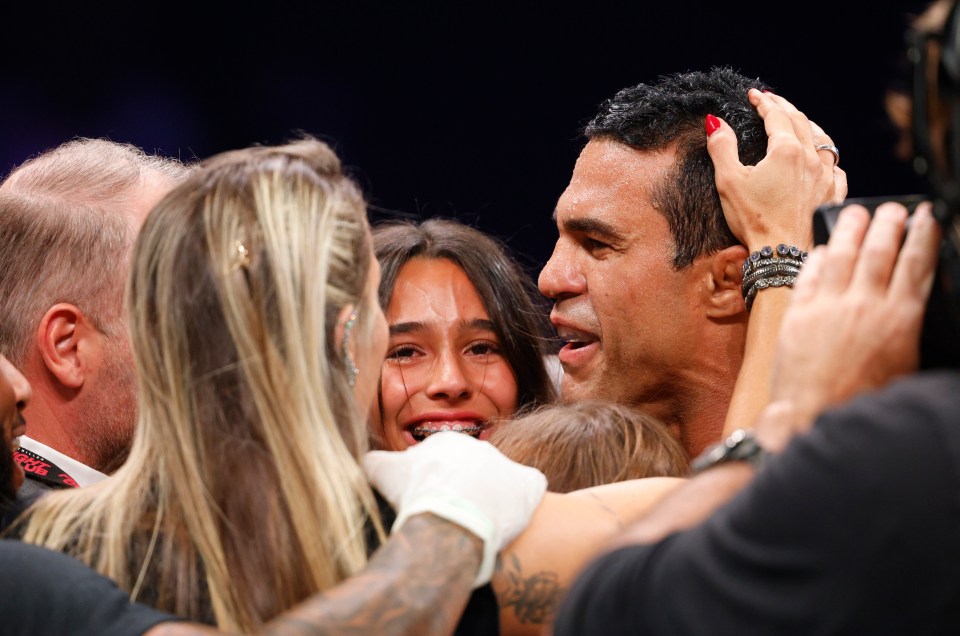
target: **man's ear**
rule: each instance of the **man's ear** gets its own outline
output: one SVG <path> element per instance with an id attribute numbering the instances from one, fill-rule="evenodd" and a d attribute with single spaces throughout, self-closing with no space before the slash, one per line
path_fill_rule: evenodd
<path id="1" fill-rule="evenodd" d="M 745 311 L 745 305 L 742 295 L 741 287 L 742 279 L 742 266 L 749 253 L 746 247 L 742 245 L 736 245 L 724 249 L 710 256 L 708 272 L 708 283 L 704 288 L 707 316 L 714 318 L 723 318 L 737 315 Z"/>
<path id="2" fill-rule="evenodd" d="M 47 310 L 41 321 L 36 335 L 38 348 L 45 367 L 62 385 L 74 389 L 82 388 L 88 368 L 83 357 L 87 352 L 86 348 L 94 343 L 89 338 L 92 334 L 93 326 L 80 309 L 74 305 L 67 303 L 58 303 Z"/>

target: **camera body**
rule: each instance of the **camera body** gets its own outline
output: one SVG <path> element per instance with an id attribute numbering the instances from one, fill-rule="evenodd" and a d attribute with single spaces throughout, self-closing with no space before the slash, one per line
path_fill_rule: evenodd
<path id="1" fill-rule="evenodd" d="M 921 336 L 920 368 L 960 368 L 960 0 L 956 0 L 939 31 L 913 28 L 906 31 L 907 56 L 912 68 L 911 95 L 911 133 L 914 154 L 913 168 L 927 182 L 927 192 L 902 196 L 884 196 L 848 199 L 841 205 L 820 206 L 814 213 L 814 244 L 826 244 L 841 209 L 850 204 L 862 204 L 872 214 L 880 203 L 891 201 L 901 203 L 912 213 L 920 202 L 932 201 L 934 216 L 941 225 L 944 234 L 936 276 L 928 304 Z"/>

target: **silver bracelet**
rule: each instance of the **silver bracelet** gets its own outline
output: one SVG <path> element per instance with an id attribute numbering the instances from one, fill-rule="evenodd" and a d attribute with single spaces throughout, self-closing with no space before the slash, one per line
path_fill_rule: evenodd
<path id="1" fill-rule="evenodd" d="M 796 281 L 796 276 L 783 276 L 775 278 L 764 278 L 759 280 L 749 289 L 745 299 L 746 308 L 749 313 L 755 298 L 758 291 L 772 287 L 781 287 L 785 286 L 792 287 Z"/>
<path id="2" fill-rule="evenodd" d="M 751 253 L 742 265 L 742 277 L 741 290 L 747 311 L 751 310 L 755 297 L 759 290 L 771 287 L 793 286 L 807 257 L 808 253 L 795 246 L 782 243 L 773 248 L 769 245 Z"/>

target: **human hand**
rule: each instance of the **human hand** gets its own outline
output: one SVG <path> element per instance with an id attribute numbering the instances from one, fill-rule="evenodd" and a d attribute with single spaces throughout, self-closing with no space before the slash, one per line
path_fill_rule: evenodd
<path id="1" fill-rule="evenodd" d="M 781 449 L 792 435 L 808 428 L 817 414 L 864 391 L 879 388 L 895 378 L 915 370 L 919 363 L 919 342 L 925 308 L 935 274 L 941 232 L 928 204 L 920 205 L 912 217 L 902 249 L 901 245 L 908 215 L 902 204 L 886 203 L 879 207 L 871 223 L 869 213 L 862 206 L 849 206 L 842 211 L 827 246 L 818 248 L 811 254 L 799 276 L 781 328 L 773 370 L 771 417 L 761 417 L 756 428 L 765 445 Z"/>
<path id="2" fill-rule="evenodd" d="M 372 485 L 387 499 L 397 512 L 394 532 L 410 517 L 422 513 L 431 513 L 460 525 L 482 539 L 484 543 L 484 555 L 474 586 L 480 586 L 489 581 L 492 575 L 497 553 L 514 539 L 528 524 L 531 516 L 546 492 L 546 477 L 536 469 L 513 462 L 491 444 L 457 432 L 445 431 L 430 436 L 423 442 L 403 451 L 369 451 L 363 459 L 363 467 Z"/>
<path id="3" fill-rule="evenodd" d="M 806 250 L 813 245 L 812 215 L 817 206 L 825 203 L 843 201 L 847 192 L 846 173 L 834 164 L 834 155 L 826 150 L 816 151 L 816 145 L 833 143 L 823 130 L 782 97 L 752 89 L 747 96 L 763 119 L 768 138 L 767 156 L 755 166 L 745 166 L 739 161 L 736 134 L 728 124 L 710 114 L 707 119 L 708 140 L 707 149 L 715 166 L 716 182 L 724 214 L 731 231 L 752 252 L 766 245 L 790 244 Z"/>

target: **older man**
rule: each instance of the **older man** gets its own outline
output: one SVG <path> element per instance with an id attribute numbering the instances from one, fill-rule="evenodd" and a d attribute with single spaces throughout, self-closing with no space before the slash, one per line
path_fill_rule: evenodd
<path id="1" fill-rule="evenodd" d="M 747 97 L 748 89 L 764 86 L 727 68 L 665 76 L 658 82 L 624 89 L 605 102 L 585 130 L 587 141 L 554 213 L 559 235 L 553 254 L 539 276 L 540 292 L 556 301 L 550 318 L 565 344 L 559 355 L 564 372 L 561 389 L 563 400 L 602 398 L 641 406 L 666 422 L 677 434 L 691 457 L 721 437 L 734 386 L 744 358 L 748 315 L 741 291 L 742 265 L 749 252 L 733 234 L 724 219 L 703 123 L 708 115 L 719 116 L 737 132 L 740 160 L 747 165 L 759 163 L 767 151 L 769 133 Z M 841 192 L 829 192 L 829 200 L 845 196 L 844 179 Z"/>
<path id="2" fill-rule="evenodd" d="M 190 171 L 177 160 L 148 155 L 133 146 L 102 140 L 78 138 L 20 164 L 0 185 L 0 346 L 33 385 L 34 399 L 26 414 L 28 426 L 15 457 L 28 473 L 27 489 L 84 486 L 94 483 L 113 471 L 125 458 L 135 423 L 136 405 L 135 384 L 123 309 L 123 295 L 130 251 L 137 232 L 152 206 Z"/>

